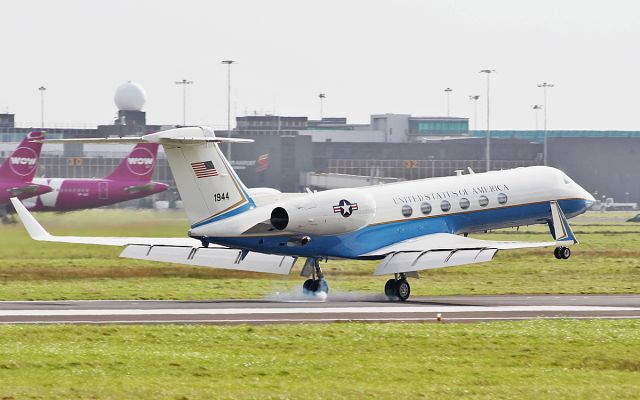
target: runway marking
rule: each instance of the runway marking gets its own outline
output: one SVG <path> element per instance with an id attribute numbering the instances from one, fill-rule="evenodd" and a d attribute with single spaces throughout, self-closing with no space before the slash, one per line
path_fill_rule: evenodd
<path id="1" fill-rule="evenodd" d="M 0 317 L 11 317 L 22 316 L 26 317 L 45 316 L 135 316 L 146 315 L 255 315 L 294 314 L 367 314 L 430 313 L 495 312 L 591 312 L 614 311 L 640 311 L 640 307 L 585 306 L 398 306 L 376 307 L 366 306 L 362 307 L 342 307 L 312 308 L 308 307 L 266 308 L 205 308 L 199 309 L 195 308 L 181 309 L 70 309 L 66 310 L 52 309 L 0 310 Z"/>
<path id="2" fill-rule="evenodd" d="M 102 321 L 88 320 L 42 320 L 6 322 L 0 322 L 0 325 L 29 324 L 92 324 L 96 325 L 111 324 L 182 324 L 186 323 L 201 324 L 252 324 L 293 323 L 311 323 L 316 322 L 320 323 L 339 322 L 437 322 L 435 318 L 431 317 L 385 318 L 306 318 L 258 319 L 189 319 L 163 320 L 106 320 Z M 518 316 L 508 317 L 457 317 L 445 318 L 442 323 L 450 322 L 469 321 L 498 321 L 548 319 L 560 319 L 583 320 L 601 319 L 605 320 L 626 319 L 640 319 L 640 316 L 634 315 L 628 316 L 542 316 L 522 317 Z"/>

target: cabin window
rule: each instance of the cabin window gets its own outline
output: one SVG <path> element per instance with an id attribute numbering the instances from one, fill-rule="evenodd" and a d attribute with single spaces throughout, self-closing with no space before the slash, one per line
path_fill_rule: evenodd
<path id="1" fill-rule="evenodd" d="M 479 198 L 479 204 L 481 207 L 485 207 L 489 204 L 489 200 L 487 196 L 483 195 L 482 194 Z"/>
<path id="2" fill-rule="evenodd" d="M 411 216 L 413 211 L 411 206 L 407 205 L 403 205 L 402 209 L 401 209 L 403 217 L 409 217 Z"/>
<path id="3" fill-rule="evenodd" d="M 431 214 L 432 208 L 431 204 L 427 202 L 423 202 L 421 205 L 421 212 L 425 215 Z"/>
<path id="4" fill-rule="evenodd" d="M 445 212 L 449 211 L 451 209 L 451 205 L 449 201 L 445 200 L 444 199 L 441 203 L 441 210 Z"/>
<path id="5" fill-rule="evenodd" d="M 502 205 L 506 204 L 508 199 L 506 194 L 502 193 L 498 194 L 498 203 Z"/>
<path id="6" fill-rule="evenodd" d="M 460 204 L 461 209 L 465 210 L 469 208 L 470 206 L 470 201 L 466 198 L 461 198 L 460 201 L 459 206 Z"/>

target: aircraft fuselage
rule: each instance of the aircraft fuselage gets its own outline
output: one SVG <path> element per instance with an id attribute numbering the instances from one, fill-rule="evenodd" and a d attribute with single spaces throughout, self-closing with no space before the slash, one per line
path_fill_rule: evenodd
<path id="1" fill-rule="evenodd" d="M 284 230 L 273 229 L 269 232 L 258 234 L 249 233 L 237 235 L 206 235 L 209 242 L 232 247 L 239 247 L 259 252 L 301 256 L 351 258 L 357 258 L 363 254 L 401 241 L 433 233 L 463 234 L 510 227 L 547 223 L 551 216 L 549 202 L 556 199 L 567 217 L 571 218 L 584 212 L 594 200 L 590 194 L 559 170 L 548 167 L 528 167 L 500 171 L 420 180 L 368 187 L 333 190 L 300 196 L 293 204 L 304 204 L 304 198 L 308 196 L 322 197 L 311 209 L 316 210 L 309 227 L 331 229 L 336 220 L 346 222 L 364 210 L 354 199 L 369 197 L 375 202 L 374 211 L 370 220 L 366 225 L 352 231 L 333 235 L 329 234 L 321 235 L 307 234 L 304 229 Z M 227 229 L 231 232 L 235 221 L 231 218 L 198 227 L 197 232 L 206 232 L 207 228 L 215 230 L 217 224 L 226 224 Z M 305 245 L 298 244 L 295 240 L 303 234 L 309 239 Z M 279 202 L 260 207 L 277 208 Z M 324 216 L 317 217 L 319 209 Z"/>

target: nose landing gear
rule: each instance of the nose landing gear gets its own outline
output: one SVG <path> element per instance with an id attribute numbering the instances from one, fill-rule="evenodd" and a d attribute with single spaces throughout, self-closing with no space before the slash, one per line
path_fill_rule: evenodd
<path id="1" fill-rule="evenodd" d="M 410 296 L 411 289 L 409 284 L 406 278 L 406 274 L 403 273 L 399 274 L 395 274 L 393 279 L 388 280 L 385 285 L 384 291 L 386 296 L 393 298 L 397 298 L 401 301 L 407 300 Z"/>
<path id="2" fill-rule="evenodd" d="M 571 250 L 567 247 L 556 247 L 554 251 L 554 256 L 558 259 L 566 259 L 570 258 L 571 254 Z"/>

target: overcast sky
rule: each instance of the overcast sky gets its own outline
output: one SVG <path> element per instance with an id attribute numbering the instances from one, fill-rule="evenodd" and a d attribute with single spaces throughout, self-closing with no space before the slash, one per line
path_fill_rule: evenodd
<path id="1" fill-rule="evenodd" d="M 373 113 L 405 113 L 421 116 L 446 116 L 445 88 L 451 87 L 451 116 L 473 117 L 473 106 L 467 96 L 480 93 L 478 128 L 485 129 L 486 79 L 479 69 L 495 68 L 491 83 L 492 129 L 534 129 L 533 104 L 542 104 L 542 91 L 535 85 L 547 80 L 557 86 L 549 90 L 548 129 L 607 129 L 640 130 L 638 115 L 640 111 L 640 1 L 535 0 L 473 1 L 400 1 L 296 0 L 170 1 L 2 0 L 0 88 L 0 110 L 15 113 L 20 125 L 37 124 L 40 118 L 39 86 L 46 85 L 45 120 L 54 123 L 111 123 L 116 112 L 112 97 L 118 85 L 130 79 L 145 87 L 148 97 L 145 109 L 149 123 L 170 124 L 182 121 L 182 91 L 174 82 L 186 78 L 196 83 L 188 88 L 187 123 L 226 125 L 226 69 L 219 61 L 230 58 L 239 61 L 232 68 L 232 113 L 239 115 L 253 112 L 317 118 L 319 113 L 318 93 L 326 93 L 325 116 L 345 116 L 353 123 L 367 123 Z"/>

